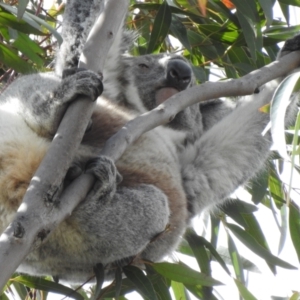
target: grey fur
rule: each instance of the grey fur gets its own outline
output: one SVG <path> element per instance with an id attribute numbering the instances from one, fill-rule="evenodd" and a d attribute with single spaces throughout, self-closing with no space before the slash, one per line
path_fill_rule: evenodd
<path id="1" fill-rule="evenodd" d="M 268 115 L 259 112 L 258 108 L 269 102 L 278 82 L 274 81 L 261 90 L 259 94 L 240 99 L 237 105 L 229 101 L 216 100 L 189 108 L 179 114 L 168 127 L 160 127 L 142 136 L 115 165 L 108 157 L 96 158 L 99 149 L 103 144 L 101 137 L 109 131 L 117 130 L 119 120 L 125 122 L 138 114 L 157 106 L 157 95 L 164 89 L 175 88 L 182 89 L 183 81 L 177 86 L 174 80 L 178 79 L 170 68 L 189 69 L 188 63 L 181 57 L 173 54 L 164 54 L 133 57 L 121 54 L 128 48 L 120 33 L 107 60 L 104 70 L 104 93 L 98 98 L 91 131 L 86 133 L 66 182 L 84 171 L 92 172 L 98 181 L 88 196 L 75 210 L 72 215 L 61 224 L 40 247 L 29 254 L 18 270 L 33 275 L 51 275 L 65 281 L 82 283 L 93 274 L 93 268 L 98 262 L 105 265 L 107 274 L 111 274 L 116 264 L 124 265 L 133 259 L 137 264 L 143 259 L 158 261 L 175 249 L 192 218 L 206 208 L 224 201 L 237 187 L 256 174 L 267 159 L 271 142 L 268 134 L 262 137 L 261 133 L 268 121 Z M 68 103 L 79 94 L 84 94 L 95 100 L 101 86 L 99 76 L 89 71 L 69 72 L 65 79 L 56 74 L 36 74 L 22 77 L 16 81 L 0 96 L 0 130 L 3 135 L 0 139 L 1 148 L 25 135 L 26 140 L 49 143 L 49 139 L 54 133 Z M 63 32 L 64 42 L 57 60 L 57 74 L 62 74 L 62 69 L 76 66 L 81 48 L 90 27 L 98 13 L 103 9 L 103 1 L 85 1 L 75 0 L 68 3 L 65 15 Z M 0 231 L 6 226 L 13 213 L 4 195 L 0 193 L 0 225 Z M 184 79 L 184 87 L 188 88 L 194 84 L 192 73 L 190 79 Z M 102 128 L 104 122 L 112 126 Z M 124 177 L 122 183 L 119 171 Z M 116 105 L 111 110 L 110 103 Z"/>

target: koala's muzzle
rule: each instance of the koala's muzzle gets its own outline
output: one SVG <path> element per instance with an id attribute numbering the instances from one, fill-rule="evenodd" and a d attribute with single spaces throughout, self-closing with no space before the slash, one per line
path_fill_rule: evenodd
<path id="1" fill-rule="evenodd" d="M 172 96 L 180 91 L 184 90 L 188 87 L 191 82 L 192 78 L 192 68 L 188 63 L 181 59 L 170 59 L 167 65 L 167 69 L 165 87 L 159 89 L 156 93 L 155 99 L 156 101 L 156 105 L 160 104 Z"/>
<path id="2" fill-rule="evenodd" d="M 180 59 L 172 59 L 168 61 L 167 70 L 167 79 L 166 84 L 168 87 L 172 87 L 180 91 L 181 91 L 187 88 L 191 81 L 192 77 L 192 70 L 189 64 L 184 61 Z"/>

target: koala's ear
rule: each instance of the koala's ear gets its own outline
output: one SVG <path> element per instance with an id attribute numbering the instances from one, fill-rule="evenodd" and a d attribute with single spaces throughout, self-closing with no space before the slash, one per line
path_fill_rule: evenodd
<path id="1" fill-rule="evenodd" d="M 120 47 L 120 51 L 121 53 L 125 53 L 131 50 L 135 41 L 138 37 L 138 33 L 136 31 L 124 30 L 123 32 L 122 41 Z"/>

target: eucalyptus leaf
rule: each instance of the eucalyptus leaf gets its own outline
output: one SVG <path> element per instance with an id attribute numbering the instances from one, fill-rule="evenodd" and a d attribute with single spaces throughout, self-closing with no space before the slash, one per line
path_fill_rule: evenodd
<path id="1" fill-rule="evenodd" d="M 61 294 L 77 300 L 84 300 L 83 296 L 80 295 L 80 294 L 73 290 L 65 286 L 42 278 L 26 276 L 22 276 L 18 276 L 12 279 L 14 281 L 23 284 L 28 287 L 36 289 L 38 289 L 50 292 L 55 293 Z"/>
<path id="2" fill-rule="evenodd" d="M 211 277 L 204 274 L 196 271 L 181 263 L 182 264 L 160 263 L 155 263 L 157 264 L 153 264 L 153 268 L 159 273 L 163 275 L 165 277 L 170 279 L 174 281 L 181 282 L 185 284 L 195 285 L 199 284 L 205 286 L 211 286 L 218 285 L 222 284 L 222 283 L 216 280 Z"/>
<path id="3" fill-rule="evenodd" d="M 18 3 L 18 10 L 17 15 L 18 19 L 21 19 L 25 12 L 27 5 L 29 2 L 29 0 L 19 0 Z"/>
<path id="4" fill-rule="evenodd" d="M 150 39 L 148 46 L 147 53 L 152 53 L 159 44 L 163 42 L 163 41 L 167 35 L 171 24 L 172 18 L 172 14 L 170 9 L 169 6 L 165 0 L 162 5 L 160 7 L 158 11 L 154 22 L 152 31 Z"/>
<path id="5" fill-rule="evenodd" d="M 145 299 L 154 300 L 158 300 L 155 291 L 151 282 L 147 276 L 143 273 L 143 271 L 136 267 L 132 266 L 125 266 L 127 267 L 123 267 L 123 271 L 127 278 L 135 285 L 137 289 L 145 298 Z"/>
<path id="6" fill-rule="evenodd" d="M 292 241 L 296 252 L 298 257 L 298 261 L 300 262 L 300 208 L 295 202 L 291 201 L 290 203 L 289 210 L 289 227 L 291 238 Z"/>
<path id="7" fill-rule="evenodd" d="M 236 225 L 227 223 L 226 225 L 242 243 L 259 256 L 266 260 L 268 262 L 275 265 L 288 269 L 297 269 L 296 267 L 284 261 L 270 253 L 270 252 L 257 243 L 255 239 L 249 234 Z"/>
<path id="8" fill-rule="evenodd" d="M 272 101 L 271 106 L 270 116 L 271 122 L 271 129 L 273 144 L 273 148 L 276 149 L 281 156 L 286 159 L 289 157 L 286 151 L 286 145 L 284 127 L 285 113 L 287 108 L 290 103 L 290 97 L 293 91 L 293 89 L 300 77 L 300 72 L 296 72 L 286 78 L 285 78 L 278 88 L 277 88 Z"/>
<path id="9" fill-rule="evenodd" d="M 258 300 L 258 299 L 254 297 L 252 293 L 246 288 L 244 284 L 243 284 L 238 280 L 234 279 L 235 283 L 238 288 L 240 294 L 243 298 L 245 300 Z"/>

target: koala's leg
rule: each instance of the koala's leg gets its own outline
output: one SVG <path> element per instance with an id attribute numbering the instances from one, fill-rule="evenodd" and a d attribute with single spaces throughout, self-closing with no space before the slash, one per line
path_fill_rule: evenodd
<path id="1" fill-rule="evenodd" d="M 79 228 L 94 237 L 90 241 L 94 248 L 98 248 L 99 253 L 106 253 L 101 259 L 102 263 L 110 262 L 138 254 L 156 235 L 162 232 L 166 228 L 169 217 L 169 210 L 167 198 L 162 191 L 151 185 L 142 184 L 132 187 L 127 187 L 117 186 L 121 180 L 121 176 L 118 172 L 113 162 L 109 157 L 101 156 L 90 161 L 87 166 L 87 172 L 93 173 L 96 178 L 96 182 L 94 186 L 87 196 L 84 202 L 78 206 L 74 212 L 73 219 L 80 223 Z"/>

